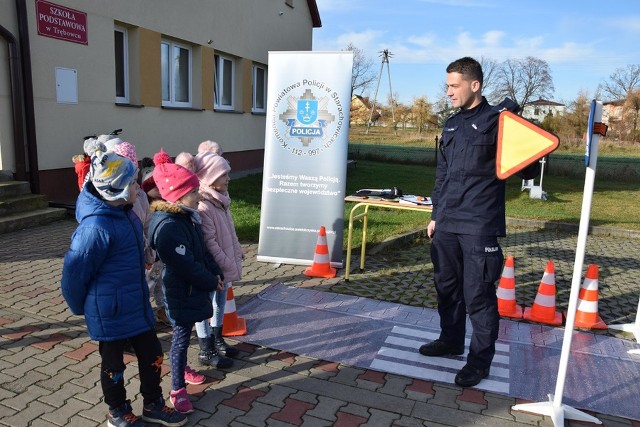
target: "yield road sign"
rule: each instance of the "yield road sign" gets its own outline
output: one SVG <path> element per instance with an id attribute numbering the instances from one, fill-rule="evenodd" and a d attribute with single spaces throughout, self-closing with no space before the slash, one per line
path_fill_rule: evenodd
<path id="1" fill-rule="evenodd" d="M 500 112 L 497 146 L 496 165 L 496 174 L 498 178 L 505 179 L 553 151 L 559 146 L 559 137 L 545 130 L 531 122 L 509 111 Z"/>

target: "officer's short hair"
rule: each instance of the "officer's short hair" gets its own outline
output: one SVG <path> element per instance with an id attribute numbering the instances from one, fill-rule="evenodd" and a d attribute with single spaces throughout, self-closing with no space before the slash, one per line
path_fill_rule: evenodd
<path id="1" fill-rule="evenodd" d="M 480 63 L 473 58 L 469 57 L 465 57 L 455 60 L 447 66 L 446 71 L 447 73 L 456 72 L 461 74 L 467 78 L 471 80 L 476 80 L 480 82 L 481 88 L 483 83 L 483 72 Z"/>

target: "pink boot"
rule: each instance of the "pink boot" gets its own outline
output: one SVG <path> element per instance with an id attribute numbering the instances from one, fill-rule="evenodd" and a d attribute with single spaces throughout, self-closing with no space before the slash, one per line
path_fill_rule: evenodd
<path id="1" fill-rule="evenodd" d="M 191 368 L 187 365 L 185 368 L 184 375 L 185 382 L 188 384 L 197 385 L 201 384 L 205 382 L 206 378 L 205 376 L 197 372 Z"/>
<path id="2" fill-rule="evenodd" d="M 194 409 L 185 388 L 178 389 L 180 390 L 170 392 L 170 401 L 174 407 L 176 411 L 177 411 L 183 414 L 186 414 L 194 412 Z"/>

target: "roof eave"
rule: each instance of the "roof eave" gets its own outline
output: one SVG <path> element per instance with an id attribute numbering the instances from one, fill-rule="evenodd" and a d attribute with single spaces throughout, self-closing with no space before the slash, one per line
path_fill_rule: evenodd
<path id="1" fill-rule="evenodd" d="M 322 27 L 319 10 L 317 4 L 316 0 L 307 0 L 309 11 L 310 11 L 313 25 L 313 28 L 318 28 Z"/>

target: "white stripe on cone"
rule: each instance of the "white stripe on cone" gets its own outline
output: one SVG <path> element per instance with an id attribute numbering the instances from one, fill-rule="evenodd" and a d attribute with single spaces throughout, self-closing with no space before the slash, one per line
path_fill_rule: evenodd
<path id="1" fill-rule="evenodd" d="M 535 299 L 534 303 L 541 306 L 546 307 L 555 307 L 555 295 L 546 295 L 539 293 L 538 293 Z"/>
<path id="2" fill-rule="evenodd" d="M 577 310 L 580 311 L 588 313 L 597 313 L 598 311 L 598 302 L 596 301 L 590 301 L 579 299 L 577 307 Z"/>
<path id="3" fill-rule="evenodd" d="M 224 314 L 228 314 L 232 313 L 236 311 L 236 307 L 235 300 L 233 299 L 228 299 L 225 304 L 225 307 Z"/>
<path id="4" fill-rule="evenodd" d="M 504 267 L 502 277 L 508 279 L 513 279 L 514 277 L 514 267 Z"/>
<path id="5" fill-rule="evenodd" d="M 501 287 L 499 287 L 496 292 L 497 296 L 499 299 L 508 300 L 515 300 L 515 290 L 514 288 L 510 289 L 506 289 Z"/>

